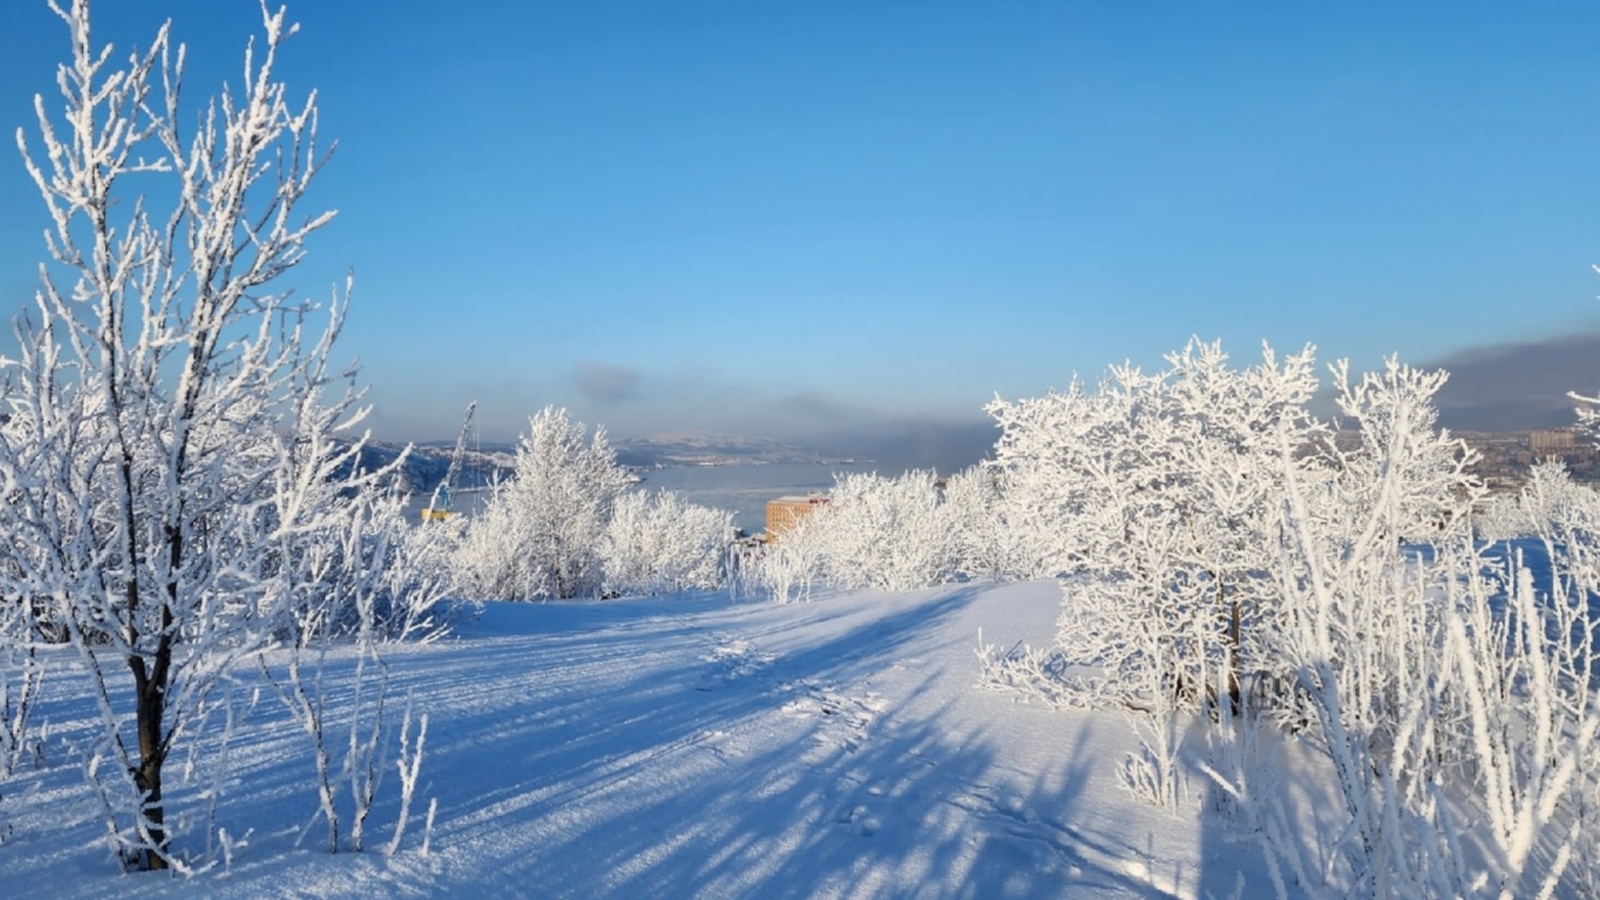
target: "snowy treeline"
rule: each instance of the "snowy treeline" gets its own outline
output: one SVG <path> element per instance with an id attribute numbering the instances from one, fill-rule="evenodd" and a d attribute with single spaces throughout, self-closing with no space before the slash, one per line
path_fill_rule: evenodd
<path id="1" fill-rule="evenodd" d="M 229 844 L 212 814 L 205 815 L 204 849 L 173 846 L 187 816 L 168 816 L 173 791 L 214 811 L 227 778 L 225 749 L 237 679 L 267 658 L 312 653 L 334 636 L 354 635 L 369 658 L 383 637 L 434 635 L 449 574 L 432 538 L 406 527 L 383 470 L 359 471 L 360 440 L 346 438 L 365 415 L 354 370 L 335 365 L 331 354 L 348 306 L 348 284 L 323 304 L 297 299 L 278 282 L 303 256 L 307 239 L 334 215 L 300 207 L 326 156 L 317 143 L 314 98 L 293 105 L 275 70 L 278 48 L 294 30 L 282 11 L 262 10 L 264 34 L 245 54 L 244 82 L 196 115 L 178 103 L 185 54 L 163 27 L 148 47 L 120 60 L 91 41 L 89 2 L 76 0 L 66 9 L 51 4 L 71 32 L 72 59 L 59 70 L 59 110 L 37 99 L 37 133 L 17 132 L 23 160 L 47 208 L 47 257 L 35 303 L 16 323 L 17 359 L 4 359 L 0 398 L 0 535 L 0 711 L 0 779 L 44 751 L 30 713 L 42 682 L 79 677 L 100 711 L 100 733 L 80 750 L 103 807 L 108 842 L 129 866 L 190 869 L 216 863 Z M 286 690 L 320 693 L 320 681 L 296 671 Z M 392 727 L 367 729 L 372 746 L 391 737 Z M 182 761 L 173 784 L 167 762 Z"/>
<path id="2" fill-rule="evenodd" d="M 477 597 L 517 600 L 660 594 L 720 588 L 724 582 L 726 553 L 732 537 L 731 513 L 690 504 L 672 492 L 646 493 L 630 489 L 627 473 L 618 463 L 602 428 L 590 435 L 585 424 L 573 421 L 566 410 L 548 406 L 530 420 L 528 433 L 519 441 L 513 478 L 495 487 L 483 512 L 466 524 L 455 559 L 463 589 Z"/>
<path id="3" fill-rule="evenodd" d="M 977 467 L 958 474 L 941 486 L 932 471 L 912 471 L 896 477 L 859 473 L 839 476 L 829 502 L 748 559 L 735 553 L 731 513 L 689 503 L 672 491 L 648 492 L 632 488 L 602 429 L 591 432 L 561 408 L 547 407 L 530 420 L 528 433 L 519 441 L 513 477 L 495 487 L 483 512 L 460 527 L 454 563 L 463 590 L 475 597 L 518 600 L 665 594 L 722 588 L 736 577 L 741 581 L 736 590 L 755 586 L 778 598 L 807 598 L 814 586 L 906 590 L 965 578 L 1009 575 L 1019 566 L 1006 536 L 994 473 Z"/>
<path id="4" fill-rule="evenodd" d="M 1305 409 L 1317 385 L 1310 351 L 1234 370 L 1216 345 L 1192 343 L 1155 375 L 1121 367 L 1095 387 L 990 407 L 1003 429 L 996 460 L 1013 522 L 1024 522 L 1027 553 L 1062 575 L 1063 608 L 1055 639 L 1048 648 L 979 648 L 988 678 L 1061 704 L 1122 709 L 1143 739 L 1143 750 L 1122 763 L 1123 784 L 1153 802 L 1175 804 L 1196 772 L 1268 856 L 1279 891 L 1326 896 L 1547 896 L 1565 878 L 1593 891 L 1588 869 L 1567 864 L 1600 850 L 1595 705 L 1595 591 L 1600 591 L 1591 496 L 1554 469 L 1541 469 L 1515 508 L 1495 512 L 1498 532 L 1536 534 L 1540 563 L 1475 542 L 1471 525 L 1483 489 L 1465 472 L 1472 454 L 1438 427 L 1430 399 L 1446 377 L 1391 362 L 1380 372 L 1354 377 L 1342 363 L 1331 369 L 1346 442 Z M 1316 752 L 1343 805 L 1311 816 L 1284 803 L 1283 740 Z M 1205 732 L 1204 749 L 1185 737 L 1196 724 Z"/>

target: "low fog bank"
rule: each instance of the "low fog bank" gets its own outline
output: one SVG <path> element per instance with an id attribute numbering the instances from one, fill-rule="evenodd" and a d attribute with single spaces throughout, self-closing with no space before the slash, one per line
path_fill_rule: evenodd
<path id="1" fill-rule="evenodd" d="M 1524 430 L 1570 426 L 1575 420 L 1575 403 L 1568 395 L 1569 390 L 1591 395 L 1600 390 L 1600 333 L 1579 333 L 1535 341 L 1504 343 L 1464 349 L 1424 364 L 1427 368 L 1443 368 L 1451 373 L 1448 381 L 1435 398 L 1442 426 L 1458 430 Z"/>

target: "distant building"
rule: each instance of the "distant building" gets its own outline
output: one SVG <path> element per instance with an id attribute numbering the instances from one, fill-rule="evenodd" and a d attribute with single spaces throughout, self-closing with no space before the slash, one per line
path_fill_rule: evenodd
<path id="1" fill-rule="evenodd" d="M 828 503 L 830 498 L 820 494 L 785 496 L 769 501 L 766 506 L 765 529 L 768 541 L 776 541 L 785 533 L 791 530 L 819 507 Z"/>
<path id="2" fill-rule="evenodd" d="M 1573 451 L 1576 447 L 1576 437 L 1573 431 L 1568 429 L 1534 431 L 1529 434 L 1528 445 L 1530 452 L 1536 455 L 1547 454 L 1561 454 Z"/>

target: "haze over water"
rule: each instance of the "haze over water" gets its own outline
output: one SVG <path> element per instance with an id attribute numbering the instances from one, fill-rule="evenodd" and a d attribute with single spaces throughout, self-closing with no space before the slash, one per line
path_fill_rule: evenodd
<path id="1" fill-rule="evenodd" d="M 837 473 L 879 472 L 886 475 L 897 475 L 906 469 L 902 466 L 889 466 L 872 462 L 851 463 L 786 463 L 703 466 L 670 466 L 642 470 L 644 481 L 634 488 L 647 491 L 670 490 L 682 495 L 688 502 L 730 511 L 735 514 L 734 524 L 750 534 L 762 531 L 765 523 L 765 503 L 781 496 L 831 491 Z M 470 517 L 480 511 L 490 495 L 487 489 L 457 491 L 454 498 L 454 511 Z M 420 512 L 431 503 L 432 491 L 421 491 L 412 495 L 406 506 L 406 517 L 413 522 L 420 521 Z"/>

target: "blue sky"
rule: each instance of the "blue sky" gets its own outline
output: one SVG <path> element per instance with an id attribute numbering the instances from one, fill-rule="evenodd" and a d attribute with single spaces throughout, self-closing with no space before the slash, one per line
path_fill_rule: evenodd
<path id="1" fill-rule="evenodd" d="M 341 212 L 291 281 L 320 294 L 350 266 L 358 279 L 353 314 L 338 352 L 363 361 L 380 438 L 433 439 L 452 435 L 467 400 L 479 399 L 484 439 L 508 438 L 544 403 L 560 403 L 620 436 L 688 427 L 782 436 L 839 433 L 880 423 L 976 422 L 988 398 L 1036 395 L 1125 359 L 1152 366 L 1195 333 L 1252 359 L 1261 340 L 1372 366 L 1392 352 L 1411 362 L 1485 358 L 1484 351 L 1600 332 L 1600 177 L 1600 6 L 1592 4 L 746 3 L 320 2 L 289 6 L 301 27 L 280 64 L 292 91 L 320 89 L 323 134 L 340 144 L 312 199 Z M 123 48 L 146 42 L 165 16 L 191 48 L 190 101 L 215 93 L 260 22 L 253 0 L 99 0 L 98 36 Z M 31 126 L 32 94 L 50 91 L 66 33 L 41 0 L 8 0 L 0 14 L 0 126 Z M 19 309 L 32 293 L 44 214 L 12 150 L 0 153 L 0 310 Z M 1600 380 L 1600 374 L 1559 372 L 1562 389 Z"/>

